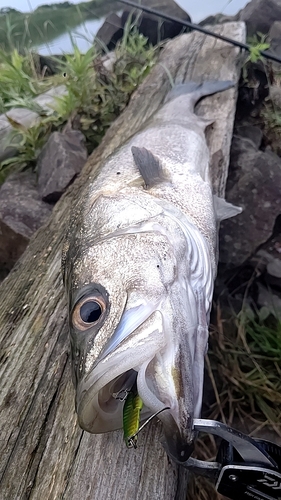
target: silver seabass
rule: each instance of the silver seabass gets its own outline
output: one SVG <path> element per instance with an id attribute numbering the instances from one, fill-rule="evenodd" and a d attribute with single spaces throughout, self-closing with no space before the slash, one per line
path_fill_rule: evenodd
<path id="1" fill-rule="evenodd" d="M 205 138 L 205 128 L 210 123 L 194 114 L 194 106 L 201 97 L 231 88 L 233 82 L 192 83 L 176 86 L 169 94 L 164 104 L 143 129 L 106 160 L 95 180 L 84 191 L 79 205 L 74 208 L 65 240 L 63 255 L 63 274 L 69 301 L 70 330 L 72 353 L 73 378 L 76 388 L 76 406 L 80 427 L 92 433 L 102 433 L 122 427 L 123 403 L 118 396 L 130 389 L 137 378 L 138 392 L 144 403 L 143 418 L 165 407 L 170 407 L 159 415 L 164 427 L 165 448 L 177 460 L 186 460 L 192 435 L 192 419 L 200 416 L 202 398 L 204 359 L 208 338 L 208 326 L 217 262 L 217 237 L 219 221 L 237 214 L 241 210 L 213 196 L 209 172 L 209 153 Z"/>

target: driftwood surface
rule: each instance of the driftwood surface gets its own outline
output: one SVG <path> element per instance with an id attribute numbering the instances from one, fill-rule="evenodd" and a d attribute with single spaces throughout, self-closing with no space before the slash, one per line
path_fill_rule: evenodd
<path id="1" fill-rule="evenodd" d="M 185 499 L 187 486 L 186 470 L 177 466 L 169 460 L 160 443 L 161 425 L 158 420 L 149 425 L 139 437 L 138 450 L 125 449 L 121 430 L 102 435 L 91 435 L 78 428 L 74 406 L 74 391 L 71 380 L 66 301 L 60 274 L 60 259 L 62 240 L 71 207 L 80 196 L 81 188 L 98 171 L 100 162 L 137 131 L 162 103 L 170 87 L 170 77 L 177 83 L 193 80 L 233 80 L 238 84 L 241 67 L 241 60 L 238 48 L 194 32 L 179 37 L 167 43 L 154 69 L 132 97 L 129 105 L 108 131 L 102 143 L 90 157 L 81 175 L 57 204 L 48 223 L 35 234 L 23 256 L 1 286 L 0 329 L 1 362 L 0 377 L 1 390 L 0 413 L 1 450 L 0 457 L 0 498 L 5 500 L 38 499 L 94 500 L 98 499 L 153 500 Z M 211 156 L 211 164 L 214 192 L 222 196 L 225 189 L 237 94 L 237 87 L 206 99 L 196 108 L 199 114 L 216 120 L 207 133 Z M 212 28 L 217 32 L 243 42 L 245 37 L 244 23 L 231 23 Z"/>

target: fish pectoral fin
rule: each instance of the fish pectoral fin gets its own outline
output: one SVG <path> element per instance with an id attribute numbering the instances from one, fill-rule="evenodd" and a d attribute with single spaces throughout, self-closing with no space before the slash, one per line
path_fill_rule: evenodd
<path id="1" fill-rule="evenodd" d="M 144 147 L 140 147 L 132 146 L 131 151 L 136 165 L 139 170 L 141 175 L 143 178 L 147 188 L 152 187 L 159 183 L 168 181 L 167 177 L 164 172 L 161 164 L 159 159 L 150 151 Z"/>
<path id="2" fill-rule="evenodd" d="M 233 204 L 226 201 L 226 200 L 215 195 L 213 195 L 214 207 L 217 221 L 221 221 L 235 216 L 241 213 L 242 212 L 242 208 L 234 205 Z"/>

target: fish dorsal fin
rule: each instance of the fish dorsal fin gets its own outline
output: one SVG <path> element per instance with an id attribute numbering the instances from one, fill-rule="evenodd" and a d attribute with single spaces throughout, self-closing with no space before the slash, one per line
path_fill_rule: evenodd
<path id="1" fill-rule="evenodd" d="M 132 146 L 131 151 L 136 165 L 140 172 L 140 173 L 144 180 L 147 188 L 152 187 L 162 182 L 167 182 L 168 180 L 164 173 L 159 159 L 150 151 L 144 147 L 140 147 Z"/>
<path id="2" fill-rule="evenodd" d="M 214 207 L 216 215 L 216 220 L 220 221 L 233 217 L 241 213 L 243 208 L 239 207 L 238 207 L 215 195 L 213 195 Z"/>

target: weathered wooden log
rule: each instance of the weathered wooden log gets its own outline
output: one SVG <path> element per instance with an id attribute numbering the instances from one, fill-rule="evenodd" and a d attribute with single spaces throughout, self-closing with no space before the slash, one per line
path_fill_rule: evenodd
<path id="1" fill-rule="evenodd" d="M 185 499 L 187 486 L 186 471 L 170 461 L 160 444 L 161 424 L 155 421 L 141 433 L 138 450 L 127 450 L 124 444 L 121 431 L 100 435 L 91 435 L 78 428 L 74 407 L 74 392 L 71 380 L 65 297 L 60 274 L 60 257 L 63 234 L 67 224 L 70 208 L 80 196 L 81 189 L 97 172 L 102 161 L 139 129 L 161 104 L 170 87 L 170 79 L 178 83 L 193 80 L 233 80 L 238 83 L 240 71 L 240 58 L 238 49 L 197 32 L 180 36 L 167 44 L 152 72 L 134 94 L 128 107 L 109 129 L 102 143 L 93 153 L 80 176 L 56 206 L 48 224 L 36 233 L 23 256 L 1 286 L 0 329 L 1 361 L 0 379 L 1 389 L 0 423 L 1 435 L 0 472 L 0 497 L 5 500 L 42 499 L 46 500 L 63 499 L 71 500 L 120 499 L 130 500 Z M 216 120 L 207 133 L 210 150 L 214 192 L 220 196 L 224 194 L 237 93 L 237 87 L 206 99 L 196 108 L 199 114 Z M 244 23 L 232 23 L 212 28 L 218 32 L 243 42 L 245 37 Z"/>

